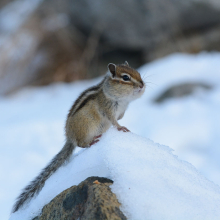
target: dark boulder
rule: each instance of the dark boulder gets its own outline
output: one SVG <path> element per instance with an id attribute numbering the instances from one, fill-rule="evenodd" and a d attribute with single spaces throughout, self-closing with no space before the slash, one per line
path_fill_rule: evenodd
<path id="1" fill-rule="evenodd" d="M 85 181 L 81 182 L 78 186 L 73 186 L 66 190 L 61 193 L 52 200 L 49 204 L 45 205 L 40 216 L 35 217 L 33 220 L 78 220 L 76 219 L 85 220 L 109 220 L 113 219 L 118 220 L 125 220 L 127 219 L 124 215 L 119 208 L 120 204 L 117 199 L 115 194 L 112 193 L 109 186 L 114 182 L 109 179 L 98 177 L 88 177 Z"/>

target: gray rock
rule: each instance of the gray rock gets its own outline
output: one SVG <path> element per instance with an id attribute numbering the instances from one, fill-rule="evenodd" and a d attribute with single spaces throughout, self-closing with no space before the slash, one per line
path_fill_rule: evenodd
<path id="1" fill-rule="evenodd" d="M 193 82 L 195 83 L 183 83 L 176 85 L 170 87 L 163 92 L 157 97 L 153 100 L 156 103 L 161 103 L 168 100 L 169 99 L 178 98 L 191 95 L 193 93 L 198 89 L 207 90 L 207 91 L 213 88 L 214 87 L 209 84 L 197 82 Z"/>
<path id="2" fill-rule="evenodd" d="M 115 195 L 111 191 L 109 187 L 113 182 L 107 178 L 93 177 L 88 177 L 85 181 L 81 182 L 78 186 L 73 186 L 66 190 L 61 193 L 52 200 L 49 204 L 45 205 L 40 216 L 36 216 L 33 220 L 77 220 L 77 219 L 84 220 L 113 220 L 111 219 L 120 220 L 125 220 L 127 219 L 124 215 L 119 208 L 120 204 L 117 199 Z"/>
<path id="3" fill-rule="evenodd" d="M 189 0 L 184 1 L 166 0 L 160 1 L 148 0 L 144 1 L 124 0 L 119 1 L 115 0 L 108 0 L 104 1 L 100 0 L 91 1 L 87 0 L 77 1 L 76 0 L 70 5 L 71 9 L 71 17 L 74 24 L 86 31 L 90 31 L 96 25 L 103 25 L 103 37 L 106 44 L 120 48 L 138 49 L 144 51 L 147 53 L 157 50 L 158 47 L 164 47 L 168 42 L 172 42 L 174 47 L 176 47 L 175 43 L 176 39 L 189 36 L 198 33 L 202 34 L 204 32 L 220 25 L 220 3 L 200 0 L 201 1 Z M 82 17 L 82 11 L 84 14 Z"/>

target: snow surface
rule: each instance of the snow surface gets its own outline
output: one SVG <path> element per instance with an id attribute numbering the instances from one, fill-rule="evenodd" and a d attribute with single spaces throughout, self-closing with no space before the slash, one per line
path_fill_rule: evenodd
<path id="1" fill-rule="evenodd" d="M 139 70 L 148 83 L 145 93 L 141 98 L 130 105 L 123 119 L 118 122 L 129 128 L 132 132 L 173 148 L 175 153 L 178 157 L 191 163 L 207 178 L 220 185 L 220 119 L 219 115 L 220 109 L 220 53 L 202 53 L 198 55 L 175 54 L 143 66 Z M 78 82 L 67 84 L 55 84 L 50 86 L 38 88 L 27 88 L 7 98 L 0 98 L 0 141 L 0 204 L 1 210 L 0 219 L 7 219 L 15 199 L 18 195 L 20 190 L 28 184 L 60 149 L 64 143 L 64 125 L 67 113 L 73 102 L 83 90 L 99 82 L 100 78 L 95 80 Z M 145 190 L 149 190 L 149 195 L 154 194 L 153 198 L 149 198 L 152 203 L 150 212 L 162 206 L 159 201 L 161 196 L 173 190 L 173 195 L 177 194 L 175 190 L 175 180 L 173 186 L 164 183 L 172 180 L 172 172 L 177 168 L 179 182 L 185 181 L 185 176 L 181 177 L 179 167 L 174 163 L 172 171 L 168 172 L 164 163 L 171 167 L 165 155 L 163 160 L 152 168 L 162 186 L 156 185 L 154 189 L 154 178 L 148 178 Z M 151 101 L 170 86 L 183 82 L 206 82 L 215 87 L 210 91 L 198 91 L 190 96 L 177 99 L 171 99 L 161 104 L 155 104 Z M 105 165 L 108 169 L 99 172 L 107 174 L 117 182 L 117 178 L 113 175 L 116 170 L 111 170 L 115 158 L 111 158 L 112 164 Z M 172 219 L 172 213 L 177 209 L 176 213 L 182 207 L 169 209 L 165 208 L 164 215 L 170 214 L 169 219 Z M 214 188 L 218 191 L 210 182 L 206 182 L 208 186 L 207 197 Z M 104 136 L 101 141 L 91 149 L 98 149 L 99 144 L 105 145 Z M 142 183 L 135 174 L 133 180 L 138 186 Z M 102 157 L 97 159 L 97 167 L 102 168 L 98 165 L 100 160 L 107 161 L 102 153 Z M 152 166 L 154 157 L 144 162 Z M 80 151 L 80 155 L 93 153 L 89 149 L 84 152 Z M 210 205 L 204 206 L 200 211 L 209 210 Z M 139 151 L 133 150 L 132 154 L 135 158 Z M 126 200 L 122 207 L 124 211 L 127 207 Z M 187 203 L 190 204 L 191 194 L 189 194 Z M 207 211 L 206 219 L 212 219 Z M 84 171 L 93 175 L 89 168 Z M 149 151 L 153 145 L 146 145 Z M 133 184 L 132 190 L 139 190 Z M 197 177 L 203 179 L 202 184 L 205 180 L 197 173 Z M 179 187 L 179 195 L 184 195 Z M 138 201 L 135 196 L 133 206 Z M 202 206 L 196 204 L 195 210 Z M 171 153 L 167 154 L 169 158 L 173 157 Z M 79 171 L 76 178 L 81 178 Z M 196 173 L 195 169 L 192 173 L 192 177 Z M 157 147 L 162 152 L 163 147 Z M 142 161 L 140 154 L 138 162 Z M 112 131 L 105 135 L 112 135 Z M 168 176 L 161 176 L 164 172 Z M 198 184 L 198 191 L 202 188 Z M 140 172 L 145 172 L 142 167 Z M 124 176 L 124 182 L 128 178 Z M 192 185 L 197 183 L 193 180 Z M 125 134 L 119 132 L 120 136 Z M 146 177 L 142 176 L 144 182 Z M 164 194 L 159 192 L 165 190 Z M 190 188 L 190 184 L 185 186 Z M 127 213 L 130 217 L 132 214 Z M 75 179 L 73 181 L 81 181 Z"/>
<path id="2" fill-rule="evenodd" d="M 155 219 L 184 219 L 200 219 L 219 219 L 220 215 L 220 187 L 211 182 L 204 177 L 189 163 L 179 160 L 172 152 L 170 148 L 154 143 L 150 140 L 134 134 L 120 132 L 112 128 L 103 135 L 100 142 L 88 149 L 82 151 L 76 156 L 71 158 L 71 162 L 59 169 L 46 183 L 43 189 L 37 197 L 24 209 L 17 212 L 11 216 L 10 220 L 25 219 L 32 219 L 40 212 L 41 208 L 58 194 L 67 188 L 78 184 L 87 177 L 92 176 L 108 177 L 114 181 L 112 189 L 117 196 L 122 205 L 121 209 L 129 219 Z"/>

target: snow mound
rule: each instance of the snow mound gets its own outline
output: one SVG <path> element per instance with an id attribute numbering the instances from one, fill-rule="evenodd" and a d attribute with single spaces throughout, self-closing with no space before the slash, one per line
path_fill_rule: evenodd
<path id="1" fill-rule="evenodd" d="M 216 185 L 205 178 L 190 164 L 181 160 L 176 156 L 172 154 L 172 150 L 168 147 L 156 144 L 150 140 L 131 133 L 122 133 L 111 127 L 101 138 L 100 142 L 90 148 L 81 150 L 70 158 L 70 162 L 63 166 L 53 175 L 48 179 L 44 187 L 38 196 L 29 203 L 26 207 L 11 215 L 10 220 L 27 219 L 32 219 L 39 213 L 43 206 L 49 202 L 55 196 L 70 186 L 78 184 L 86 178 L 90 176 L 94 176 L 107 177 L 113 180 L 112 191 L 116 194 L 119 201 L 122 205 L 121 208 L 125 215 L 130 219 L 155 219 L 185 219 L 200 219 L 220 219 L 220 188 Z"/>

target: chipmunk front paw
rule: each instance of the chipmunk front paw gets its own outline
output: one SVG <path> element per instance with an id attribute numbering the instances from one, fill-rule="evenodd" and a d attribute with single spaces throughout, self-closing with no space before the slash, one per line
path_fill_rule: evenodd
<path id="1" fill-rule="evenodd" d="M 119 126 L 121 127 L 117 127 L 118 131 L 122 131 L 121 130 L 124 132 L 130 132 L 130 129 L 129 131 L 126 127 L 122 126 Z"/>

